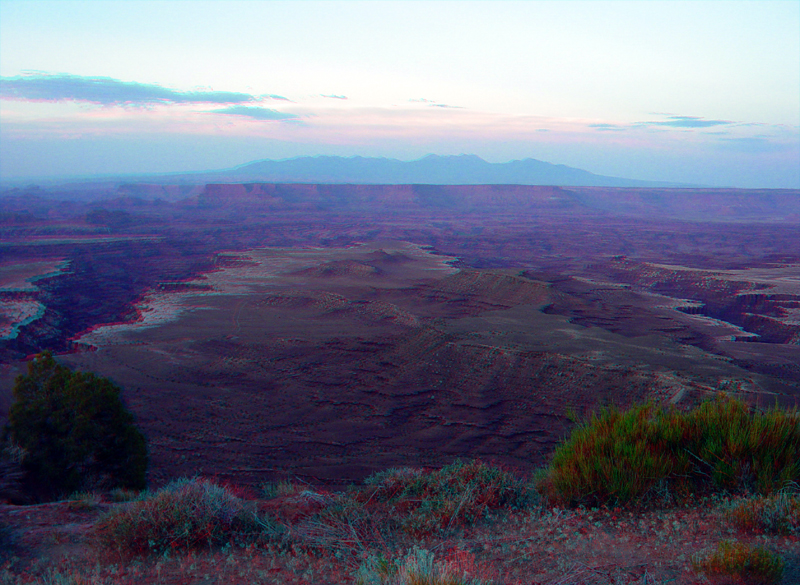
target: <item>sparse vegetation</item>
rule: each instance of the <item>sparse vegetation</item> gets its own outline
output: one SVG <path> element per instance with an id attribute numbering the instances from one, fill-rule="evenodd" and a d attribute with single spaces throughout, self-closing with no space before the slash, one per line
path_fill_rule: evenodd
<path id="1" fill-rule="evenodd" d="M 96 508 L 102 503 L 103 499 L 102 495 L 96 492 L 77 492 L 67 497 L 67 504 L 70 509 L 75 510 L 90 510 Z"/>
<path id="2" fill-rule="evenodd" d="M 800 479 L 800 415 L 775 408 L 764 413 L 752 412 L 743 401 L 720 395 L 687 413 L 657 407 L 651 403 L 635 406 L 624 413 L 615 408 L 606 408 L 575 429 L 570 436 L 555 452 L 549 470 L 538 479 L 538 486 L 550 501 L 566 505 L 620 505 L 638 501 L 666 486 L 680 499 L 693 493 L 757 491 L 766 495 Z"/>
<path id="3" fill-rule="evenodd" d="M 401 518 L 400 524 L 407 533 L 421 535 L 444 531 L 454 527 L 471 524 L 500 508 L 518 508 L 527 504 L 531 493 L 527 486 L 511 473 L 479 461 L 457 462 L 437 470 L 426 471 L 410 468 L 393 469 L 373 475 L 365 481 L 365 487 L 355 498 L 361 501 L 369 500 L 386 504 L 394 515 Z"/>
<path id="4" fill-rule="evenodd" d="M 785 490 L 769 496 L 759 496 L 742 500 L 733 504 L 727 512 L 727 516 L 739 529 L 784 535 L 795 534 L 800 534 L 800 495 L 790 493 Z"/>
<path id="5" fill-rule="evenodd" d="M 145 438 L 135 425 L 133 417 L 121 400 L 120 389 L 107 379 L 89 373 L 73 372 L 58 363 L 48 351 L 29 362 L 27 375 L 18 376 L 14 386 L 14 401 L 9 414 L 8 437 L 11 443 L 25 455 L 22 461 L 27 489 L 42 500 L 53 499 L 73 492 L 118 487 L 143 489 L 148 459 Z"/>
<path id="6" fill-rule="evenodd" d="M 355 577 L 356 585 L 490 585 L 488 581 L 483 581 L 473 576 L 476 570 L 473 558 L 463 554 L 449 559 L 437 560 L 431 551 L 415 547 L 404 557 L 391 561 L 381 556 L 370 557 L 358 570 Z"/>
<path id="7" fill-rule="evenodd" d="M 744 544 L 724 540 L 719 543 L 717 550 L 704 559 L 696 556 L 692 558 L 692 565 L 695 571 L 703 573 L 712 579 L 725 578 L 737 578 L 746 585 L 767 585 L 779 582 L 783 576 L 784 562 L 779 556 L 762 547 L 751 547 Z"/>
<path id="8" fill-rule="evenodd" d="M 444 534 L 453 529 L 473 524 L 496 510 L 520 508 L 527 504 L 533 493 L 526 484 L 508 472 L 479 461 L 463 462 L 459 461 L 437 470 L 425 470 L 414 468 L 391 469 L 366 478 L 364 486 L 333 497 L 318 516 L 319 523 L 330 528 L 339 527 L 344 532 L 357 529 L 373 535 L 390 527 L 416 537 Z"/>
<path id="9" fill-rule="evenodd" d="M 235 496 L 230 491 L 207 480 L 193 479 L 182 479 L 174 482 L 152 494 L 143 496 L 101 519 L 96 526 L 96 534 L 103 545 L 123 553 L 138 554 L 192 549 L 230 544 L 242 544 L 276 537 L 282 532 L 279 526 L 258 514 L 253 504 Z"/>
<path id="10" fill-rule="evenodd" d="M 271 499 L 279 497 L 293 495 L 301 492 L 304 489 L 300 486 L 287 480 L 288 481 L 270 482 L 263 483 L 260 487 L 261 496 L 265 499 Z"/>
<path id="11" fill-rule="evenodd" d="M 505 569 L 493 565 L 501 558 L 504 566 L 525 560 L 523 567 L 536 567 L 558 545 L 566 556 L 554 563 L 563 583 L 615 583 L 633 585 L 658 582 L 648 568 L 591 565 L 568 553 L 597 538 L 627 530 L 664 544 L 691 527 L 678 515 L 667 517 L 649 507 L 654 500 L 669 501 L 659 490 L 695 495 L 695 509 L 718 510 L 710 514 L 718 523 L 704 555 L 687 556 L 683 563 L 711 584 L 777 585 L 786 569 L 774 539 L 768 547 L 716 539 L 723 526 L 746 533 L 761 532 L 776 540 L 800 532 L 800 496 L 785 489 L 768 495 L 746 494 L 751 486 L 767 490 L 778 482 L 760 481 L 757 471 L 767 458 L 753 443 L 737 449 L 735 439 L 758 431 L 767 445 L 796 413 L 756 415 L 730 399 L 720 397 L 686 413 L 661 410 L 648 403 L 623 413 L 608 408 L 574 431 L 532 485 L 503 469 L 478 461 L 459 462 L 437 469 L 397 468 L 374 474 L 361 485 L 339 493 L 320 492 L 287 482 L 262 485 L 260 504 L 235 489 L 197 478 L 178 480 L 154 492 L 121 489 L 74 493 L 64 505 L 70 512 L 95 510 L 101 502 L 118 502 L 93 525 L 92 538 L 101 548 L 145 564 L 121 581 L 113 569 L 91 566 L 37 568 L 37 579 L 54 583 L 112 583 L 147 582 L 147 575 L 160 577 L 163 566 L 177 575 L 191 574 L 204 582 L 325 583 L 355 583 L 359 585 L 482 585 L 530 582 L 525 571 L 515 573 L 517 580 L 500 579 Z M 729 474 L 715 476 L 713 468 L 695 460 L 716 452 L 728 464 L 737 456 L 751 464 L 754 474 L 728 482 Z M 573 498 L 555 490 L 554 473 L 567 469 L 594 470 Z M 578 457 L 601 453 L 607 465 L 617 465 L 600 476 L 598 469 L 577 466 Z M 294 506 L 285 525 L 259 512 L 257 506 Z M 671 449 L 681 438 L 692 441 L 693 454 L 683 459 Z M 284 567 L 291 579 L 269 578 L 277 566 Z M 623 502 L 622 493 L 640 508 L 611 507 Z M 602 478 L 613 480 L 604 494 L 598 490 Z M 784 461 L 784 452 L 776 448 L 770 461 Z M 6 583 L 26 583 L 7 571 Z M 791 449 L 794 435 L 787 431 L 784 447 Z M 603 498 L 586 499 L 589 486 Z M 732 489 L 742 490 L 745 495 L 730 501 Z M 588 501 L 602 504 L 592 510 L 581 504 Z M 176 559 L 168 566 L 154 559 Z M 579 504 L 571 509 L 560 507 L 560 503 Z M 537 494 L 531 486 L 538 485 L 545 493 Z"/>
<path id="12" fill-rule="evenodd" d="M 123 488 L 116 488 L 111 490 L 109 494 L 111 501 L 116 502 L 127 502 L 135 500 L 140 497 L 141 492 L 135 490 Z"/>

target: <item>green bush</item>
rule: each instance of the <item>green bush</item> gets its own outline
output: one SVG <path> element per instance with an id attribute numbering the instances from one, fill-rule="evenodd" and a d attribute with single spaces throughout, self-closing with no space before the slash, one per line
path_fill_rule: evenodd
<path id="1" fill-rule="evenodd" d="M 762 494 L 770 494 L 800 480 L 800 416 L 796 410 L 789 412 L 776 407 L 764 413 L 754 412 L 743 402 L 719 394 L 715 400 L 705 402 L 687 416 L 682 435 L 678 436 L 678 445 L 673 441 L 673 450 L 686 441 L 698 473 L 711 476 L 712 482 L 716 487 L 732 491 L 739 490 L 749 491 L 753 489 Z"/>
<path id="2" fill-rule="evenodd" d="M 666 485 L 683 497 L 693 492 L 752 491 L 768 494 L 800 479 L 800 417 L 796 411 L 788 412 L 775 408 L 764 413 L 752 412 L 745 403 L 719 394 L 715 400 L 705 402 L 688 413 L 658 408 L 651 403 L 636 406 L 624 412 L 612 408 L 604 409 L 576 428 L 564 443 L 557 448 L 547 472 L 538 480 L 537 487 L 552 502 L 568 505 L 618 505 L 640 500 Z"/>
<path id="3" fill-rule="evenodd" d="M 10 409 L 7 433 L 10 441 L 24 452 L 23 468 L 26 473 L 25 481 L 30 492 L 40 499 L 54 499 L 73 492 L 120 487 L 138 489 L 145 487 L 148 458 L 145 438 L 135 425 L 133 417 L 123 404 L 119 388 L 107 379 L 90 373 L 74 372 L 56 362 L 51 353 L 47 352 L 36 357 L 29 363 L 27 375 L 18 375 L 13 389 L 14 401 Z"/>
<path id="4" fill-rule="evenodd" d="M 245 543 L 264 538 L 269 539 L 281 535 L 282 531 L 279 526 L 258 515 L 254 505 L 233 495 L 230 491 L 207 480 L 191 479 L 181 479 L 173 482 L 152 494 L 142 494 L 139 499 L 109 513 L 97 523 L 95 530 L 100 544 L 126 554 L 136 554 L 182 550 L 219 545 Z"/>

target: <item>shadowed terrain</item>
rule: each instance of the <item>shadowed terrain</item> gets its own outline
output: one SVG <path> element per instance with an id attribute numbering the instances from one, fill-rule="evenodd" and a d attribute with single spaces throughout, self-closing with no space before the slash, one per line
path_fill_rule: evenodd
<path id="1" fill-rule="evenodd" d="M 247 184 L 171 189 L 117 187 L 110 199 L 64 205 L 15 191 L 0 196 L 0 316 L 3 410 L 7 409 L 13 376 L 22 371 L 24 357 L 46 348 L 60 352 L 62 362 L 110 377 L 123 387 L 126 400 L 148 438 L 152 452 L 151 483 L 159 486 L 175 476 L 205 474 L 252 484 L 289 476 L 339 486 L 396 465 L 442 465 L 460 457 L 483 457 L 528 470 L 542 463 L 574 424 L 567 410 L 580 416 L 606 403 L 626 405 L 649 398 L 686 408 L 722 388 L 757 404 L 795 405 L 800 391 L 800 228 L 797 224 L 798 191 L 662 190 L 503 186 L 388 186 Z"/>

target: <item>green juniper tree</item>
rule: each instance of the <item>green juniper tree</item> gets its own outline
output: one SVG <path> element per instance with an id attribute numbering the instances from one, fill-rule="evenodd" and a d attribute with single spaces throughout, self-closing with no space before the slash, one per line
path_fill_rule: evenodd
<path id="1" fill-rule="evenodd" d="M 109 380 L 91 373 L 75 372 L 58 363 L 48 351 L 39 355 L 29 363 L 27 375 L 18 376 L 13 390 L 14 402 L 11 407 L 7 432 L 8 441 L 24 451 L 23 467 L 26 473 L 25 482 L 32 495 L 39 499 L 52 499 L 80 490 L 105 489 L 116 487 L 140 489 L 145 487 L 148 456 L 145 438 L 135 425 L 133 417 L 123 404 L 120 389 Z"/>

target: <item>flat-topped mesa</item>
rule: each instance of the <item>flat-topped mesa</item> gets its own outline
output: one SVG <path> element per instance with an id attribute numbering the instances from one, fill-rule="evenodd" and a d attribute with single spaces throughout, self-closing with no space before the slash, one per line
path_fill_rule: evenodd
<path id="1" fill-rule="evenodd" d="M 364 185 L 251 183 L 245 184 L 207 184 L 196 200 L 201 207 L 267 208 L 271 209 L 358 212 L 411 212 L 449 210 L 454 212 L 491 211 L 505 213 L 546 209 L 551 210 L 572 209 L 580 206 L 572 193 L 560 187 L 513 185 Z"/>
<path id="2" fill-rule="evenodd" d="M 634 217 L 656 221 L 671 219 L 709 222 L 794 222 L 800 215 L 800 190 L 782 189 L 764 190 L 648 188 L 614 188 L 479 184 L 473 185 L 440 185 L 256 183 L 207 184 L 194 200 L 201 208 L 224 209 L 234 213 L 239 209 L 261 209 L 290 212 L 297 211 L 336 213 L 381 213 L 402 214 L 475 213 L 499 215 L 517 214 L 534 215 L 568 215 Z"/>

